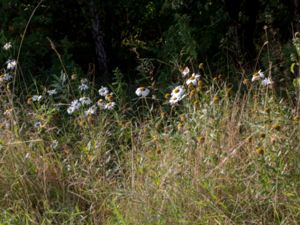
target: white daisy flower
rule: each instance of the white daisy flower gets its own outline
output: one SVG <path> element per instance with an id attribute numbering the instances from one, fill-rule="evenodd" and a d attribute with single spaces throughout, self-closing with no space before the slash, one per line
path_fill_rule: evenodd
<path id="1" fill-rule="evenodd" d="M 259 75 L 255 74 L 255 76 L 254 74 L 251 80 L 253 82 L 257 81 L 261 79 Z"/>
<path id="2" fill-rule="evenodd" d="M 259 69 L 258 74 L 261 78 L 261 79 L 265 78 L 265 77 L 264 73 L 260 70 Z"/>
<path id="3" fill-rule="evenodd" d="M 80 101 L 76 99 L 77 100 L 73 100 L 67 110 L 68 115 L 69 114 L 72 114 L 76 111 L 81 107 L 81 103 Z"/>
<path id="4" fill-rule="evenodd" d="M 176 104 L 180 101 L 185 97 L 185 95 L 177 96 L 179 95 L 175 95 L 170 98 L 169 102 L 171 105 L 175 105 Z"/>
<path id="5" fill-rule="evenodd" d="M 92 104 L 92 102 L 90 98 L 88 97 L 81 97 L 79 100 L 82 106 L 83 105 L 88 105 Z"/>
<path id="6" fill-rule="evenodd" d="M 254 74 L 251 80 L 253 82 L 260 80 L 265 78 L 265 77 L 264 73 L 260 70 L 258 72 Z"/>
<path id="7" fill-rule="evenodd" d="M 50 147 L 52 148 L 50 149 L 56 149 L 58 147 L 59 143 L 57 140 L 53 140 L 51 143 Z"/>
<path id="8" fill-rule="evenodd" d="M 107 87 L 101 86 L 101 87 L 98 91 L 99 95 L 104 97 L 109 93 L 109 89 Z"/>
<path id="9" fill-rule="evenodd" d="M 185 91 L 183 87 L 184 86 L 178 86 L 174 88 L 171 93 L 171 96 L 175 96 L 180 97 L 184 95 Z"/>
<path id="10" fill-rule="evenodd" d="M 10 70 L 14 70 L 15 69 L 17 65 L 17 61 L 15 60 L 9 60 L 5 63 L 7 64 L 7 69 Z"/>
<path id="11" fill-rule="evenodd" d="M 99 99 L 97 102 L 98 107 L 101 109 L 105 109 L 105 105 L 106 105 L 105 101 L 103 99 Z"/>
<path id="12" fill-rule="evenodd" d="M 67 108 L 67 113 L 71 115 L 72 114 L 76 111 L 75 107 L 70 106 L 70 107 Z"/>
<path id="13" fill-rule="evenodd" d="M 108 110 L 113 110 L 115 108 L 116 104 L 115 102 L 110 102 L 104 105 L 106 106 L 104 108 Z"/>
<path id="14" fill-rule="evenodd" d="M 199 79 L 200 79 L 200 75 L 198 74 L 193 73 L 191 77 L 186 81 L 187 86 L 188 85 L 193 84 L 191 85 L 196 86 Z"/>
<path id="15" fill-rule="evenodd" d="M 57 94 L 57 90 L 55 89 L 51 89 L 53 90 L 48 90 L 47 92 L 49 96 L 56 95 Z"/>
<path id="16" fill-rule="evenodd" d="M 33 103 L 34 102 L 38 102 L 41 101 L 42 97 L 41 95 L 33 95 L 32 98 Z"/>
<path id="17" fill-rule="evenodd" d="M 89 89 L 89 86 L 87 84 L 83 83 L 80 85 L 78 86 L 80 87 L 78 87 L 80 91 L 85 91 Z"/>
<path id="18" fill-rule="evenodd" d="M 261 83 L 263 86 L 269 86 L 273 84 L 274 83 L 272 79 L 269 77 L 264 79 L 263 79 Z"/>
<path id="19" fill-rule="evenodd" d="M 95 105 L 91 106 L 87 111 L 86 109 L 85 114 L 86 116 L 91 115 L 95 115 L 97 111 L 97 107 L 98 106 Z"/>
<path id="20" fill-rule="evenodd" d="M 149 95 L 150 91 L 148 88 L 142 87 L 140 87 L 136 89 L 135 94 L 140 97 L 145 97 Z"/>
<path id="21" fill-rule="evenodd" d="M 183 71 L 181 71 L 183 77 L 185 77 L 189 74 L 190 70 L 188 67 L 185 67 Z"/>
<path id="22" fill-rule="evenodd" d="M 11 81 L 13 79 L 13 75 L 12 75 L 9 73 L 5 73 L 2 78 L 4 81 Z"/>
<path id="23" fill-rule="evenodd" d="M 81 106 L 81 102 L 80 101 L 76 99 L 77 100 L 73 100 L 71 103 L 71 106 L 69 106 L 74 108 L 74 110 L 78 110 Z"/>
<path id="24" fill-rule="evenodd" d="M 12 48 L 12 46 L 11 42 L 7 42 L 3 47 L 4 50 L 10 50 L 8 49 Z"/>
<path id="25" fill-rule="evenodd" d="M 38 121 L 34 123 L 34 128 L 36 128 L 36 129 L 41 127 L 42 125 L 41 121 Z"/>
<path id="26" fill-rule="evenodd" d="M 87 84 L 88 83 L 88 79 L 86 78 L 82 78 L 80 82 L 82 83 L 80 84 Z"/>

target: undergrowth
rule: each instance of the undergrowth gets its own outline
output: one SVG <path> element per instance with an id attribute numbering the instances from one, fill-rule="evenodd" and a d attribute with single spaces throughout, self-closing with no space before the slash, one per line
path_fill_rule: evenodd
<path id="1" fill-rule="evenodd" d="M 3 116 L 1 120 L 0 197 L 0 220 L 2 224 L 297 224 L 300 220 L 300 200 L 299 196 L 300 184 L 299 144 L 300 131 L 297 89 L 290 99 L 279 98 L 275 93 L 273 84 L 267 85 L 256 83 L 258 73 L 254 75 L 253 82 L 243 80 L 236 92 L 219 77 L 211 81 L 207 80 L 204 73 L 197 77 L 197 82 L 185 84 L 192 77 L 179 78 L 177 84 L 184 82 L 181 86 L 170 86 L 170 94 L 166 94 L 153 87 L 141 87 L 136 92 L 137 98 L 117 82 L 109 88 L 104 87 L 97 93 L 96 85 L 85 79 L 79 80 L 77 76 L 70 77 L 62 72 L 59 82 L 69 87 L 70 92 L 68 96 L 58 90 L 54 94 L 46 89 L 37 89 L 38 95 L 31 94 L 23 101 L 12 96 L 10 83 L 5 83 L 1 106 Z M 181 88 L 185 91 L 175 102 L 171 100 L 176 88 Z M 82 104 L 69 111 L 75 98 Z M 90 102 L 83 104 L 80 98 L 88 96 Z M 94 101 L 95 112 L 86 113 Z M 104 105 L 113 102 L 115 106 L 108 108 Z M 115 94 L 124 92 L 130 93 L 125 96 Z M 79 88 L 84 84 L 88 85 L 86 89 Z M 130 100 L 127 104 L 124 99 Z"/>

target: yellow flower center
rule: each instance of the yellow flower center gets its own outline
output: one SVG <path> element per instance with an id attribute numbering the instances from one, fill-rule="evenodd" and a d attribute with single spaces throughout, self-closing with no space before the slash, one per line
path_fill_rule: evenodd
<path id="1" fill-rule="evenodd" d="M 110 94 L 106 96 L 106 100 L 110 102 L 114 101 L 113 100 L 113 96 Z"/>

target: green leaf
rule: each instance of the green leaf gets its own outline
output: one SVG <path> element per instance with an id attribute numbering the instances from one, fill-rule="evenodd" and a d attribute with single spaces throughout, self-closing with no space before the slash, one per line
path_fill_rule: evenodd
<path id="1" fill-rule="evenodd" d="M 290 67 L 291 74 L 292 72 L 294 74 L 295 73 L 294 68 L 296 64 L 294 63 L 292 63 Z"/>
<path id="2" fill-rule="evenodd" d="M 293 80 L 293 83 L 294 87 L 299 88 L 300 88 L 300 78 L 297 78 Z"/>

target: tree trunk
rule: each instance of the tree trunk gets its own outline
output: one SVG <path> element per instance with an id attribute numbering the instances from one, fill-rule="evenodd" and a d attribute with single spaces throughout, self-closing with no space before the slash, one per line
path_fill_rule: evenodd
<path id="1" fill-rule="evenodd" d="M 299 0 L 294 0 L 294 31 L 296 32 L 300 32 L 300 5 Z"/>
<path id="2" fill-rule="evenodd" d="M 105 81 L 106 79 L 106 75 L 108 71 L 108 59 L 107 54 L 105 48 L 104 37 L 103 20 L 101 14 L 102 13 L 95 3 L 94 0 L 90 0 L 89 7 L 90 16 L 91 22 L 92 33 L 95 45 L 96 59 L 99 71 L 100 72 L 102 73 L 104 77 L 102 77 Z"/>

